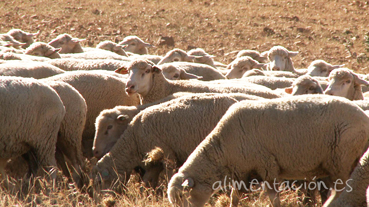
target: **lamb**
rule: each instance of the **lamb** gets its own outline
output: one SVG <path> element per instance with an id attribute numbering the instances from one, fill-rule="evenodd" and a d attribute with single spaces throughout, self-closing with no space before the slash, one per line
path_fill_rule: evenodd
<path id="1" fill-rule="evenodd" d="M 292 95 L 314 94 L 323 94 L 323 90 L 320 83 L 309 75 L 305 75 L 301 76 L 294 81 L 293 82 L 291 87 L 287 87 L 285 88 L 285 92 Z"/>
<path id="2" fill-rule="evenodd" d="M 125 61 L 113 60 L 102 59 L 86 60 L 82 59 L 66 58 L 63 58 L 59 59 L 55 59 L 47 61 L 47 63 L 48 63 L 62 69 L 66 71 L 79 70 L 95 70 L 99 69 L 113 71 L 127 64 Z"/>
<path id="3" fill-rule="evenodd" d="M 231 106 L 210 134 L 199 144 L 179 170 L 171 179 L 168 186 L 168 197 L 171 203 L 180 205 L 188 201 L 191 206 L 203 206 L 216 188 L 217 181 L 223 181 L 226 176 L 232 178 L 238 182 L 244 182 L 249 183 L 250 175 L 256 173 L 264 182 L 271 183 L 279 182 L 283 180 L 298 180 L 329 177 L 331 182 L 327 184 L 340 190 L 349 177 L 357 161 L 368 147 L 369 128 L 369 118 L 359 107 L 344 98 L 321 95 L 304 95 L 278 99 L 255 101 L 242 101 Z M 274 206 L 280 206 L 278 189 L 271 187 L 267 187 L 267 193 Z M 342 183 L 337 182 L 333 186 L 333 181 L 342 179 Z M 181 195 L 185 196 L 184 201 L 180 199 Z M 241 190 L 242 185 L 235 190 Z M 337 111 L 343 112 L 337 115 Z M 289 126 L 287 131 L 285 126 Z"/>
<path id="4" fill-rule="evenodd" d="M 96 48 L 110 51 L 119 54 L 117 55 L 127 56 L 126 52 L 124 51 L 123 46 L 118 44 L 111 41 L 102 41 L 104 42 L 100 42 L 96 47 Z"/>
<path id="5" fill-rule="evenodd" d="M 299 52 L 289 51 L 285 48 L 282 46 L 273 46 L 268 52 L 268 58 L 270 62 L 268 64 L 269 69 L 275 71 L 287 71 L 301 75 L 305 74 L 307 71 L 300 69 L 302 70 L 296 70 L 293 65 L 291 58 L 297 55 L 298 53 Z"/>
<path id="6" fill-rule="evenodd" d="M 0 75 L 3 76 L 14 76 L 27 77 L 31 77 L 37 79 L 39 79 L 49 77 L 55 75 L 64 73 L 65 71 L 47 63 L 40 62 L 26 61 L 6 61 L 5 63 L 1 64 L 0 65 Z"/>
<path id="7" fill-rule="evenodd" d="M 134 106 L 117 106 L 112 109 L 108 109 L 101 111 L 98 117 L 96 118 L 95 127 L 96 128 L 93 146 L 93 155 L 99 159 L 108 152 L 109 152 L 119 138 L 121 134 L 125 131 L 128 125 L 131 121 L 135 115 L 136 115 L 141 111 L 151 106 L 159 104 L 176 98 L 185 99 L 184 96 L 190 96 L 193 98 L 198 97 L 217 96 L 217 94 L 212 94 L 206 93 L 202 94 L 186 93 L 175 93 L 158 101 L 142 105 Z M 231 93 L 226 95 L 233 98 L 237 100 L 259 100 L 263 98 L 247 95 L 245 94 Z M 105 133 L 106 129 L 109 133 Z M 107 130 L 108 126 L 110 126 L 108 130 Z"/>
<path id="8" fill-rule="evenodd" d="M 307 73 L 308 75 L 313 76 L 328 77 L 331 71 L 335 69 L 343 67 L 345 65 L 334 65 L 330 64 L 323 60 L 314 60 L 309 66 L 307 70 L 308 70 Z"/>
<path id="9" fill-rule="evenodd" d="M 23 31 L 20 29 L 11 29 L 7 34 L 11 35 L 14 39 L 22 43 L 26 43 L 23 45 L 22 44 L 22 48 L 25 49 L 31 45 L 34 42 L 33 37 L 37 36 L 40 32 L 39 30 L 37 33 L 30 33 Z"/>
<path id="10" fill-rule="evenodd" d="M 327 207 L 339 207 L 343 206 L 348 207 L 356 207 L 363 206 L 361 207 L 367 206 L 368 202 L 366 200 L 367 189 L 369 185 L 369 150 L 367 150 L 360 160 L 359 163 L 351 175 L 346 187 L 341 194 L 337 199 L 333 201 L 329 200 L 322 206 Z"/>
<path id="11" fill-rule="evenodd" d="M 95 59 L 109 59 L 125 61 L 130 61 L 130 59 L 128 57 L 122 56 L 110 51 L 99 49 L 94 48 L 94 50 L 84 52 L 80 53 L 76 53 L 60 54 L 61 57 L 64 58 L 86 59 L 88 60 Z"/>
<path id="12" fill-rule="evenodd" d="M 255 95 L 266 98 L 275 98 L 280 97 L 279 95 L 270 90 L 257 89 L 253 88 L 240 87 L 233 85 L 209 85 L 203 82 L 197 81 L 180 80 L 176 81 L 167 80 L 160 69 L 151 62 L 144 60 L 137 60 L 132 62 L 128 66 L 116 70 L 116 72 L 123 74 L 127 73 L 129 71 L 131 72 L 126 84 L 126 92 L 128 95 L 137 93 L 140 94 L 142 104 L 154 102 L 176 92 L 193 92 L 202 93 L 206 92 L 221 93 L 243 93 L 251 95 Z"/>
<path id="13" fill-rule="evenodd" d="M 332 95 L 344 97 L 350 100 L 362 100 L 364 99 L 362 91 L 361 85 L 365 85 L 368 86 L 369 82 L 368 82 L 361 78 L 355 73 L 349 69 L 347 68 L 338 68 L 340 69 L 335 69 L 330 73 L 329 78 L 330 81 L 328 86 L 324 93 L 330 95 Z"/>
<path id="14" fill-rule="evenodd" d="M 159 65 L 170 62 L 193 62 L 193 61 L 195 58 L 196 57 L 192 55 L 188 55 L 185 51 L 181 49 L 176 48 L 172 50 L 166 53 L 166 54 L 162 59 L 157 65 Z"/>
<path id="15" fill-rule="evenodd" d="M 179 98 L 157 105 L 152 106 L 147 108 L 136 115 L 108 154 L 101 158 L 92 171 L 95 186 L 101 183 L 103 188 L 108 188 L 119 176 L 126 176 L 127 179 L 134 168 L 145 168 L 144 164 L 142 161 L 146 153 L 159 146 L 165 153 L 165 157 L 176 161 L 179 165 L 185 161 L 187 157 L 203 139 L 214 127 L 222 116 L 231 105 L 238 101 L 225 94 L 197 94 Z M 102 124 L 99 131 L 103 133 L 111 127 Z M 173 127 L 167 127 L 169 123 Z"/>
<path id="16" fill-rule="evenodd" d="M 35 160 L 29 160 L 29 174 L 37 174 L 38 169 L 38 164 L 45 168 L 46 172 L 50 172 L 52 180 L 56 178 L 56 173 L 49 170 L 56 168 L 55 149 L 60 126 L 65 114 L 65 109 L 63 103 L 56 92 L 49 86 L 35 79 L 14 77 L 0 77 L 1 81 L 0 87 L 1 99 L 2 117 L 7 117 L 0 120 L 2 128 L 0 139 L 0 173 L 5 174 L 4 169 L 6 164 L 9 159 L 18 157 L 29 152 L 35 155 Z"/>
<path id="17" fill-rule="evenodd" d="M 25 54 L 29 55 L 45 57 L 53 59 L 56 58 L 61 58 L 61 57 L 58 52 L 59 50 L 45 43 L 41 42 L 34 42 L 36 43 L 32 43 L 25 51 Z"/>
<path id="18" fill-rule="evenodd" d="M 125 51 L 137 54 L 143 55 L 144 54 L 148 54 L 148 47 L 154 47 L 150 44 L 145 42 L 138 37 L 136 36 L 127 36 L 122 40 L 124 41 L 118 42 L 120 43 L 118 44 L 123 46 Z"/>
<path id="19" fill-rule="evenodd" d="M 72 36 L 68 34 L 64 33 L 66 34 L 61 34 L 59 35 L 48 43 L 51 46 L 55 48 L 60 48 L 60 53 L 80 53 L 84 52 L 81 45 L 80 44 L 81 41 L 84 41 L 84 39 L 72 38 Z"/>
<path id="20" fill-rule="evenodd" d="M 248 56 L 244 56 L 246 57 L 241 57 L 236 59 L 229 64 L 228 67 L 230 69 L 226 75 L 227 78 L 230 79 L 237 78 L 241 78 L 245 72 L 254 68 L 258 68 L 260 69 L 265 66 L 265 64 L 257 62 L 257 61 Z"/>
<path id="21" fill-rule="evenodd" d="M 247 82 L 261 85 L 265 86 L 273 90 L 279 88 L 284 88 L 289 87 L 293 84 L 294 80 L 295 79 L 287 78 L 269 77 L 257 76 L 253 76 L 255 77 L 250 77 L 242 78 L 243 81 L 247 81 Z"/>
<path id="22" fill-rule="evenodd" d="M 257 61 L 260 63 L 266 63 L 268 60 L 267 53 L 260 53 L 259 51 L 253 50 L 242 50 L 240 51 L 239 51 L 236 57 L 237 58 L 243 57 L 244 56 L 248 56 Z"/>
<path id="23" fill-rule="evenodd" d="M 225 76 L 221 74 L 218 70 L 208 65 L 196 63 L 182 62 L 174 62 L 170 63 L 166 63 L 159 66 L 161 68 L 164 75 L 167 79 L 172 80 L 176 80 L 191 79 L 195 78 L 196 79 L 200 79 L 204 81 L 207 81 L 221 79 L 225 79 Z"/>
<path id="24" fill-rule="evenodd" d="M 138 95 L 134 95 L 128 96 L 124 91 L 126 85 L 125 80 L 108 74 L 88 71 L 72 71 L 47 78 L 48 80 L 61 81 L 69 84 L 77 90 L 82 95 L 86 102 L 87 106 L 86 124 L 83 133 L 82 144 L 83 155 L 88 158 L 93 157 L 92 150 L 93 140 L 95 132 L 94 121 L 95 123 L 96 118 L 102 110 L 112 108 L 119 105 L 139 105 L 140 101 Z"/>

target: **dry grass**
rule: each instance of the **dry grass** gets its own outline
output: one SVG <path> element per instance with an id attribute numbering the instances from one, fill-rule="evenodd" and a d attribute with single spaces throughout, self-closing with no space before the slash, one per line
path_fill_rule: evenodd
<path id="1" fill-rule="evenodd" d="M 103 40 L 121 41 L 126 35 L 136 35 L 157 47 L 149 49 L 151 53 L 162 55 L 173 47 L 158 45 L 159 36 L 172 36 L 175 41 L 175 47 L 187 50 L 196 47 L 202 47 L 210 54 L 216 55 L 215 60 L 228 63 L 236 56 L 231 51 L 246 49 L 256 49 L 260 51 L 265 51 L 276 45 L 281 45 L 291 50 L 300 51 L 299 55 L 293 59 L 296 68 L 305 68 L 315 59 L 323 59 L 333 64 L 344 64 L 349 68 L 361 73 L 367 73 L 369 69 L 368 63 L 369 41 L 369 2 L 360 0 L 321 0 L 311 1 L 303 0 L 299 1 L 285 0 L 278 1 L 268 0 L 255 1 L 247 0 L 212 1 L 208 0 L 164 0 L 160 1 L 152 0 L 135 1 L 113 0 L 60 0 L 56 1 L 46 0 L 0 0 L 0 33 L 4 33 L 13 28 L 19 28 L 29 32 L 42 31 L 37 40 L 47 42 L 62 33 L 68 33 L 75 37 L 86 38 L 85 46 L 95 46 Z M 48 206 L 52 205 L 71 206 L 111 205 L 122 206 L 169 206 L 166 196 L 154 194 L 149 190 L 140 191 L 139 184 L 132 184 L 126 193 L 113 199 L 107 196 L 103 197 L 100 202 L 96 203 L 85 194 L 78 192 L 73 186 L 69 186 L 65 180 L 60 179 L 57 190 L 45 192 L 43 190 L 35 191 L 27 198 L 22 201 L 18 199 L 15 192 L 2 188 L 0 192 L 0 202 L 2 206 Z M 246 197 L 242 201 L 242 206 L 265 206 L 269 203 L 259 192 Z M 300 206 L 294 192 L 288 192 L 283 194 L 283 206 Z M 209 202 L 214 205 L 217 198 L 213 197 Z M 46 184 L 45 189 L 49 189 Z"/>

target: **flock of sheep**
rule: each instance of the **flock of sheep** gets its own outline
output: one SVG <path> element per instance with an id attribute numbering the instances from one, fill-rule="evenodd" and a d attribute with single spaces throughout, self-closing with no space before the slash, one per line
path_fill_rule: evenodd
<path id="1" fill-rule="evenodd" d="M 298 53 L 279 46 L 274 46 L 268 51 L 241 50 L 229 65 L 214 61 L 213 56 L 199 48 L 188 51 L 173 49 L 163 56 L 147 54 L 152 45 L 135 36 L 129 36 L 119 43 L 105 41 L 92 48 L 82 47 L 79 39 L 63 33 L 48 43 L 34 42 L 33 38 L 38 33 L 29 33 L 15 28 L 5 34 L 0 34 L 0 124 L 0 173 L 4 176 L 20 177 L 43 174 L 47 170 L 50 181 L 55 181 L 57 168 L 81 189 L 92 179 L 95 193 L 103 189 L 113 189 L 117 179 L 126 184 L 132 172 L 138 172 L 146 186 L 154 188 L 160 184 L 163 172 L 170 179 L 167 192 L 169 200 L 173 205 L 186 206 L 203 206 L 214 192 L 213 184 L 227 177 L 248 183 L 255 179 L 268 183 L 296 180 L 300 182 L 310 182 L 322 181 L 332 190 L 319 192 L 325 206 L 367 206 L 366 193 L 369 183 L 369 111 L 369 102 L 366 98 L 369 84 L 366 75 L 357 74 L 341 65 L 333 65 L 322 60 L 314 60 L 307 69 L 295 69 L 292 60 Z M 267 188 L 266 192 L 273 206 L 280 206 L 278 189 Z M 232 187 L 231 206 L 237 206 L 241 193 L 248 193 L 243 189 Z M 305 192 L 308 202 L 317 203 L 314 190 Z M 87 169 L 86 161 L 94 157 L 100 159 L 92 169 Z M 352 190 L 338 191 L 347 187 Z"/>

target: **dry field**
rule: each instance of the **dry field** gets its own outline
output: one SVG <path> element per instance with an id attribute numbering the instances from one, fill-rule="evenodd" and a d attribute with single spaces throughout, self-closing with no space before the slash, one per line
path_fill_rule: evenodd
<path id="1" fill-rule="evenodd" d="M 60 0 L 56 1 L 46 0 L 0 0 L 0 33 L 4 33 L 13 28 L 19 28 L 29 32 L 41 32 L 36 41 L 47 42 L 62 33 L 68 33 L 75 37 L 85 38 L 84 45 L 93 47 L 103 40 L 121 41 L 126 35 L 136 35 L 156 46 L 148 51 L 153 54 L 163 55 L 174 47 L 186 50 L 196 47 L 204 48 L 208 53 L 216 56 L 216 60 L 228 64 L 235 56 L 234 51 L 245 49 L 255 49 L 261 51 L 269 50 L 272 46 L 281 45 L 291 50 L 299 51 L 299 55 L 293 58 L 295 68 L 305 68 L 315 59 L 323 59 L 333 64 L 344 64 L 349 68 L 361 73 L 369 73 L 369 0 L 317 0 L 313 1 L 303 0 L 298 1 L 288 0 L 229 0 L 225 1 L 217 0 L 212 1 L 196 0 L 139 0 L 135 1 L 117 0 Z M 64 182 L 60 182 L 57 191 L 49 192 L 49 186 L 43 186 L 44 190 L 30 189 L 38 193 L 17 201 L 16 191 L 6 190 L 0 190 L 0 206 L 26 205 L 31 206 L 48 206 L 53 205 L 72 206 L 111 205 L 126 206 L 169 206 L 168 200 L 159 193 L 155 195 L 149 190 L 142 192 L 138 190 L 137 184 L 132 184 L 126 194 L 117 197 L 103 202 L 104 198 L 94 201 L 85 194 L 81 194 Z M 259 193 L 245 196 L 242 202 L 242 206 L 263 206 L 268 205 L 267 199 Z M 290 191 L 282 196 L 284 206 L 301 206 L 296 198 L 296 193 Z M 175 46 L 158 45 L 161 36 L 170 36 L 174 38 Z M 216 197 L 210 201 L 214 205 Z"/>

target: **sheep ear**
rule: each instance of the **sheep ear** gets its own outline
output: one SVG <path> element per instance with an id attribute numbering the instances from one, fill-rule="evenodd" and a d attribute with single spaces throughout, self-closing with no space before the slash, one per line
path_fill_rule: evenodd
<path id="1" fill-rule="evenodd" d="M 151 69 L 153 73 L 160 73 L 162 70 L 158 67 L 154 65 L 154 67 L 153 65 Z"/>
<path id="2" fill-rule="evenodd" d="M 130 117 L 127 115 L 120 115 L 117 117 L 117 121 L 120 122 L 122 122 Z"/>
<path id="3" fill-rule="evenodd" d="M 198 76 L 194 74 L 189 73 L 185 72 L 187 71 L 181 70 L 180 75 L 180 79 L 184 80 L 191 79 L 200 79 L 204 78 L 202 76 Z"/>
<path id="4" fill-rule="evenodd" d="M 53 50 L 48 50 L 45 54 L 46 58 L 47 57 L 59 51 L 60 49 L 61 48 L 56 49 L 56 48 L 51 49 Z"/>
<path id="5" fill-rule="evenodd" d="M 352 73 L 352 74 L 354 78 L 354 84 L 357 85 L 364 85 L 369 86 L 369 82 L 368 82 L 365 80 L 361 78 L 356 74 Z"/>
<path id="6" fill-rule="evenodd" d="M 182 184 L 183 187 L 186 188 L 193 188 L 195 183 L 194 184 L 194 180 L 191 178 L 187 178 Z"/>
<path id="7" fill-rule="evenodd" d="M 75 43 L 78 43 L 86 40 L 86 39 L 72 38 L 71 41 Z"/>
<path id="8" fill-rule="evenodd" d="M 334 65 L 332 66 L 332 70 L 335 69 L 344 67 L 345 64 L 341 64 L 343 65 Z"/>
<path id="9" fill-rule="evenodd" d="M 114 71 L 115 73 L 124 74 L 128 74 L 128 70 L 129 71 L 127 67 L 125 66 L 123 66 L 119 68 Z"/>
<path id="10" fill-rule="evenodd" d="M 289 51 L 288 54 L 289 57 L 295 57 L 298 53 L 298 51 Z"/>
<path id="11" fill-rule="evenodd" d="M 39 30 L 37 33 L 28 33 L 27 36 L 33 37 L 38 35 L 40 32 Z"/>
<path id="12" fill-rule="evenodd" d="M 286 89 L 285 87 L 285 92 L 289 94 L 292 94 L 293 88 L 291 87 L 287 87 Z"/>
<path id="13" fill-rule="evenodd" d="M 144 43 L 145 48 L 146 47 L 151 47 L 149 48 L 153 47 L 154 47 L 154 46 L 148 43 Z"/>

